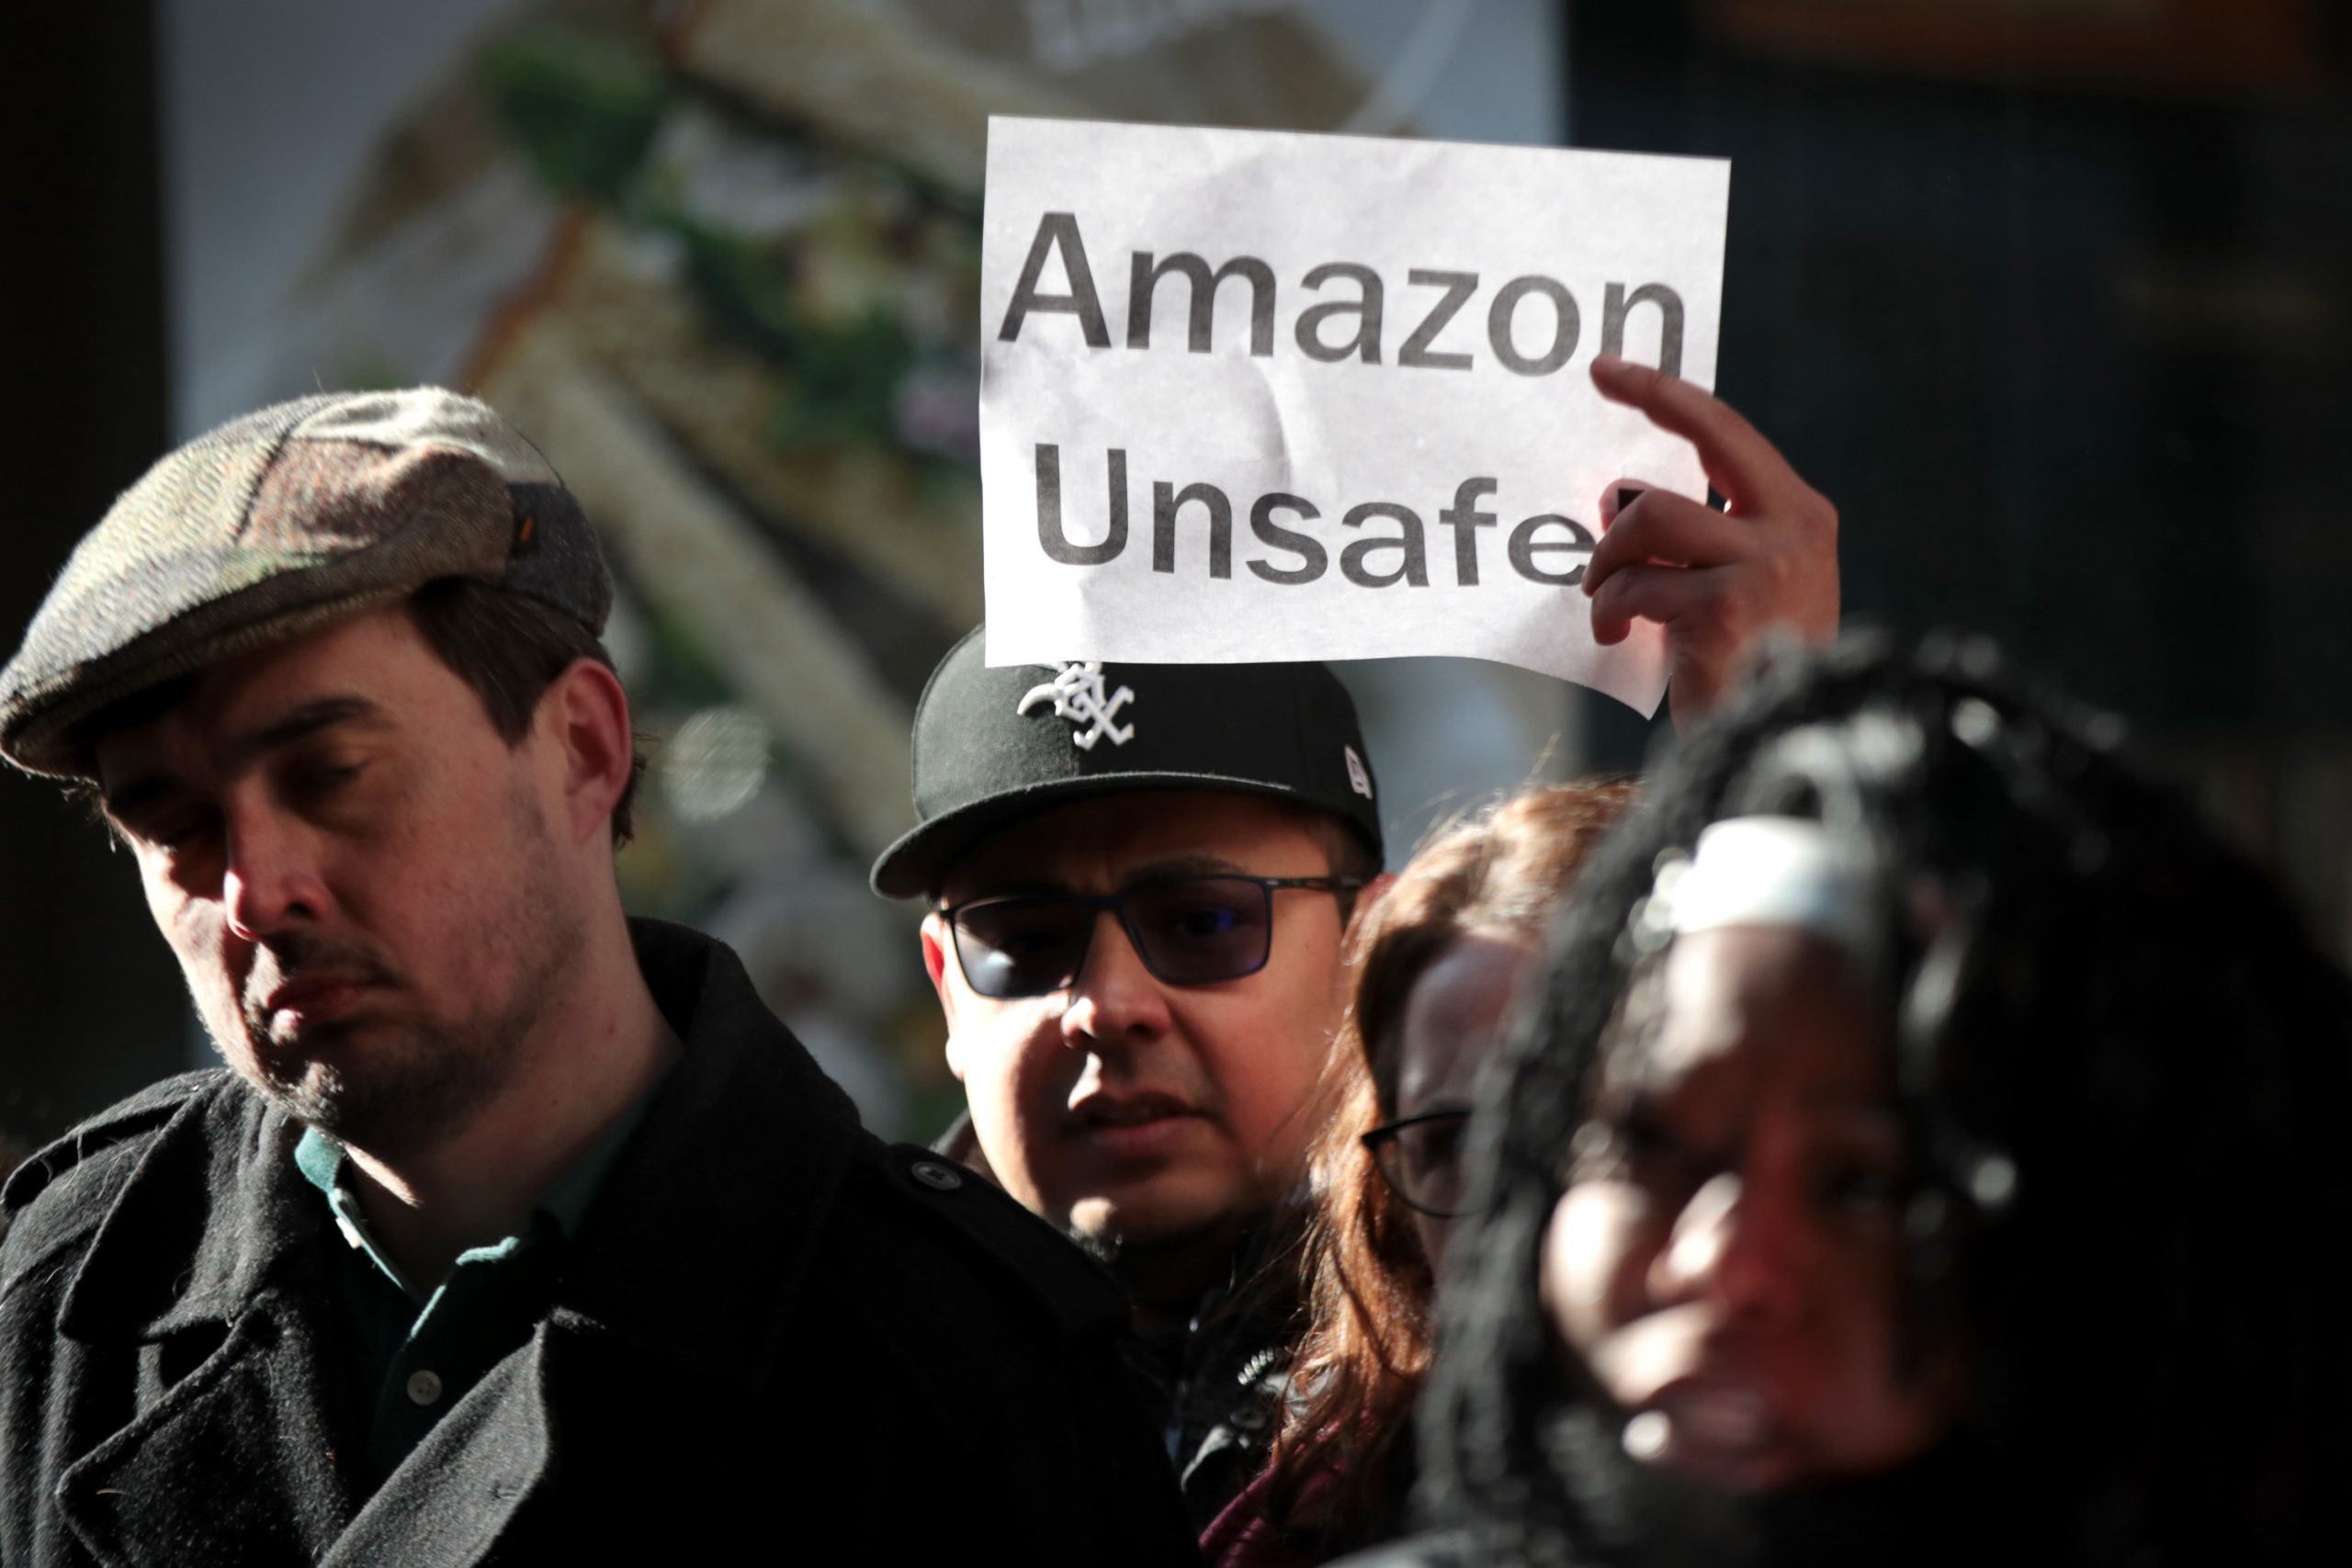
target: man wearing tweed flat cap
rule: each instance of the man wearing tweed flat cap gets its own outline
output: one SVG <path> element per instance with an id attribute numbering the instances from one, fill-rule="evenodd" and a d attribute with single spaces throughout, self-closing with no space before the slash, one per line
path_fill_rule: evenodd
<path id="1" fill-rule="evenodd" d="M 158 1084 L 25 1162 L 0 1191 L 0 1557 L 9 1564 L 640 1561 L 714 1552 L 821 1508 L 876 1562 L 969 1551 L 984 1517 L 1010 1560 L 1038 1563 L 1187 1562 L 1192 1547 L 1154 1436 L 1128 1402 L 1116 1348 L 1125 1305 L 1110 1278 L 1012 1201 L 916 1150 L 883 1146 L 755 995 L 732 953 L 699 934 L 625 917 L 613 870 L 637 771 L 628 701 L 598 643 L 612 586 L 584 516 L 545 459 L 482 403 L 425 389 L 312 397 L 243 418 L 164 457 L 80 544 L 0 679 L 0 756 L 96 795 L 228 1067 Z"/>

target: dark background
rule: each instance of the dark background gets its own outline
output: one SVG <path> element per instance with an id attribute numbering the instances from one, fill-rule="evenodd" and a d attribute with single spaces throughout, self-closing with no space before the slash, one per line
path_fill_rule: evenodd
<path id="1" fill-rule="evenodd" d="M 2144 0 L 2136 6 L 1772 0 L 1567 6 L 1571 140 L 1585 146 L 1734 157 L 1721 386 L 1842 509 L 1849 615 L 1904 628 L 1978 628 L 2132 721 L 2143 750 L 2183 778 L 2286 875 L 2339 954 L 2352 927 L 2352 554 L 2340 461 L 2352 448 L 2352 146 L 2342 7 L 2288 0 Z M 121 0 L 100 6 L 10 8 L 0 27 L 0 97 L 9 172 L 0 469 L 9 479 L 0 534 L 0 620 L 12 645 L 74 540 L 167 444 L 164 301 L 152 8 Z M 188 1059 L 177 976 L 146 924 L 130 870 L 83 813 L 49 789 L 0 779 L 1 1133 L 36 1139 Z M 1656 733 L 1594 703 L 1591 764 L 1635 763 Z M 1871 11 L 1950 25 L 1868 25 Z"/>
<path id="2" fill-rule="evenodd" d="M 0 246 L 0 342 L 6 344 L 0 423 L 0 471 L 8 477 L 0 514 L 0 626 L 10 651 L 76 538 L 167 446 L 164 297 L 152 15 L 144 0 L 112 0 L 94 6 L 7 6 L 0 22 L 0 132 L 8 167 L 6 244 Z M 187 1058 L 186 1013 L 176 972 L 148 920 L 134 876 L 83 808 L 11 772 L 0 784 L 0 948 L 10 1007 L 0 1020 L 0 1134 L 28 1141 L 181 1066 Z"/>
<path id="3" fill-rule="evenodd" d="M 2208 0 L 2149 0 L 2137 7 L 1690 2 L 1569 7 L 1570 123 L 1577 145 L 1734 158 L 1719 391 L 1764 427 L 1801 472 L 1840 505 L 1847 617 L 1913 632 L 1941 626 L 1990 632 L 2018 658 L 2128 718 L 2143 752 L 2190 785 L 2288 878 L 2340 954 L 2352 919 L 2352 533 L 2341 458 L 2352 450 L 2352 115 L 2346 114 L 2345 7 Z M 1607 702 L 1592 704 L 1597 763 L 1634 766 L 1658 737 Z M 1974 17 L 1973 28 L 1864 30 L 1851 17 L 1870 11 Z M 2152 18 L 2106 34 L 2073 19 L 2104 11 Z"/>
<path id="4" fill-rule="evenodd" d="M 2352 568 L 2335 455 L 2352 438 L 2352 399 L 2345 395 L 2352 238 L 2352 133 L 2340 85 L 2341 30 L 2313 10 L 2313 73 L 2244 81 L 2048 80 L 2023 62 L 2003 81 L 1968 82 L 1770 58 L 1697 24 L 1695 6 L 1576 6 L 1571 12 L 1572 134 L 1582 144 L 1735 157 L 1720 390 L 1760 416 L 1803 472 L 1840 502 L 1850 524 L 1842 555 L 1852 604 L 1909 626 L 1941 621 L 1991 628 L 2085 694 L 2178 736 L 2345 732 L 2352 649 L 2339 607 Z"/>

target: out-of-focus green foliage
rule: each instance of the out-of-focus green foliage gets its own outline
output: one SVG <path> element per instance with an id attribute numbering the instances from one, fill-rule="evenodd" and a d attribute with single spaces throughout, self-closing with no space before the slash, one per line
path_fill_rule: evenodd
<path id="1" fill-rule="evenodd" d="M 500 123 L 550 187 L 567 196 L 619 203 L 672 96 L 660 64 L 622 44 L 572 28 L 544 26 L 523 29 L 491 45 L 481 56 L 481 66 Z"/>
<path id="2" fill-rule="evenodd" d="M 895 440 L 894 400 L 902 380 L 917 361 L 918 351 L 902 322 L 876 308 L 842 325 L 815 321 L 801 309 L 789 276 L 768 250 L 689 220 L 673 219 L 665 226 L 685 244 L 687 276 L 697 299 L 721 331 L 790 373 L 769 433 L 773 440 L 786 446 L 827 439 L 888 445 Z"/>
<path id="3" fill-rule="evenodd" d="M 543 26 L 522 30 L 486 50 L 482 66 L 500 122 L 551 190 L 616 211 L 639 230 L 664 234 L 683 246 L 688 284 L 716 329 L 767 359 L 786 374 L 768 434 L 781 448 L 833 442 L 888 446 L 898 443 L 894 399 L 922 354 L 912 333 L 883 298 L 848 310 L 814 302 L 794 257 L 682 210 L 639 172 L 665 114 L 684 101 L 657 61 L 620 43 L 573 28 Z M 879 289 L 891 270 L 887 256 L 867 256 L 864 282 Z M 862 172 L 868 184 L 882 179 L 903 203 L 913 194 L 877 167 Z M 834 249 L 870 250 L 870 236 L 851 233 Z M 965 242 L 977 255 L 977 235 Z"/>

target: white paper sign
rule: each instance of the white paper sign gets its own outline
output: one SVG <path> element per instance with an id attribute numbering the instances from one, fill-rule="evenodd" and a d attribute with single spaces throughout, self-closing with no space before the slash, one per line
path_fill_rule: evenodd
<path id="1" fill-rule="evenodd" d="M 1616 649 L 1595 647 L 1580 581 L 1604 485 L 1627 475 L 1702 495 L 1705 479 L 1690 446 L 1597 395 L 1586 373 L 1596 353 L 1620 352 L 1711 388 L 1714 377 L 1729 164 L 1720 161 L 1423 141 L 995 118 L 989 127 L 981 287 L 984 367 L 980 416 L 989 665 L 1064 661 L 1222 662 L 1433 654 L 1482 657 L 1555 673 L 1654 712 L 1667 682 L 1662 634 L 1645 623 Z"/>

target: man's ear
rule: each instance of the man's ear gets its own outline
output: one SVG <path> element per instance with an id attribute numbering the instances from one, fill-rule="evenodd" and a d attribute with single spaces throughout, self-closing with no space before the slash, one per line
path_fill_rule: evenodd
<path id="1" fill-rule="evenodd" d="M 924 965 L 937 998 L 947 1029 L 945 1056 L 952 1073 L 960 1082 L 966 1077 L 956 1038 L 956 1000 L 948 968 L 955 961 L 948 945 L 953 941 L 944 917 L 935 910 L 927 913 L 921 925 L 920 937 Z"/>
<path id="2" fill-rule="evenodd" d="M 633 730 L 627 694 L 616 674 L 599 660 L 578 658 L 551 682 L 538 706 L 538 722 L 551 727 L 564 762 L 563 788 L 571 840 L 576 846 L 594 835 L 609 835 L 611 815 L 629 781 L 635 766 Z"/>

